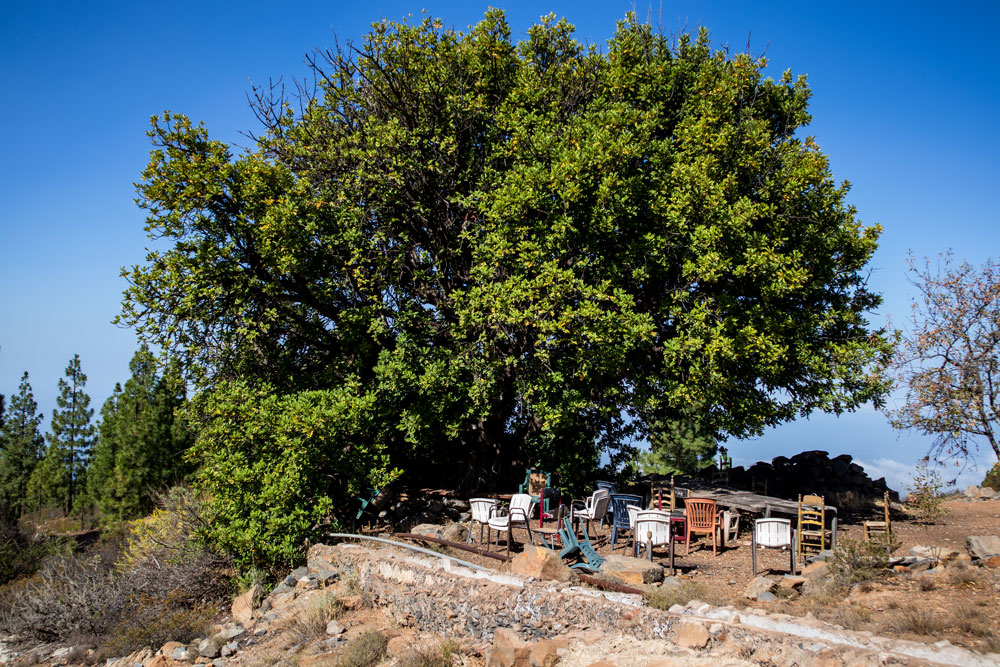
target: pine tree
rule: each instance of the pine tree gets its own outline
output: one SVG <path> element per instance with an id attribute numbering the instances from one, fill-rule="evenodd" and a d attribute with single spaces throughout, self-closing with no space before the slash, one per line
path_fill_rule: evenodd
<path id="1" fill-rule="evenodd" d="M 681 410 L 672 419 L 658 420 L 651 425 L 650 450 L 640 454 L 639 459 L 644 473 L 665 474 L 692 474 L 711 465 L 712 460 L 718 449 L 716 437 L 704 426 L 700 406 L 691 406 Z"/>
<path id="2" fill-rule="evenodd" d="M 184 476 L 188 469 L 180 453 L 190 445 L 190 433 L 175 416 L 175 412 L 186 399 L 173 364 L 169 364 L 164 375 L 158 375 L 156 359 L 145 345 L 135 355 L 130 363 L 132 377 L 108 399 L 102 409 L 101 437 L 88 472 L 88 487 L 90 494 L 97 502 L 105 518 L 121 520 L 140 515 L 151 508 L 151 493 Z"/>
<path id="3" fill-rule="evenodd" d="M 75 355 L 64 372 L 67 380 L 59 379 L 60 394 L 57 400 L 57 409 L 53 411 L 51 431 L 48 435 L 49 446 L 40 468 L 45 468 L 46 475 L 54 481 L 61 478 L 60 487 L 66 488 L 63 496 L 59 499 L 65 511 L 69 514 L 85 479 L 86 464 L 96 436 L 96 428 L 91 422 L 94 411 L 90 406 L 90 398 L 84 391 L 87 377 L 81 370 L 79 355 Z M 63 473 L 59 473 L 61 463 Z"/>
<path id="4" fill-rule="evenodd" d="M 27 494 L 28 482 L 42 456 L 44 449 L 44 439 L 38 427 L 43 419 L 43 414 L 36 414 L 37 406 L 28 377 L 28 373 L 24 372 L 19 387 L 17 395 L 13 397 L 5 420 L 0 426 L 0 441 L 4 445 L 0 456 L 0 509 L 8 519 L 15 520 L 26 510 L 25 501 Z"/>

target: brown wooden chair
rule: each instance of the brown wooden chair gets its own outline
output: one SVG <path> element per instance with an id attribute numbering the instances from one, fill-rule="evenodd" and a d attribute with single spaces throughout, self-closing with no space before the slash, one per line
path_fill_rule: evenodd
<path id="1" fill-rule="evenodd" d="M 866 541 L 870 541 L 872 533 L 885 533 L 887 537 L 891 535 L 890 506 L 889 492 L 885 490 L 884 497 L 884 521 L 875 520 L 869 521 L 865 521 L 863 525 L 864 533 L 864 537 Z"/>
<path id="2" fill-rule="evenodd" d="M 686 556 L 690 552 L 691 533 L 711 533 L 713 540 L 713 555 L 717 555 L 718 541 L 718 536 L 722 529 L 721 520 L 721 514 L 717 509 L 717 502 L 712 499 L 686 498 L 685 502 L 686 528 L 685 536 L 686 544 Z"/>
<path id="3" fill-rule="evenodd" d="M 826 529 L 826 517 L 824 497 L 816 495 L 799 495 L 798 502 L 798 522 L 797 526 L 798 540 L 798 563 L 804 563 L 803 557 L 807 551 L 817 553 L 827 548 L 831 543 L 831 531 Z"/>

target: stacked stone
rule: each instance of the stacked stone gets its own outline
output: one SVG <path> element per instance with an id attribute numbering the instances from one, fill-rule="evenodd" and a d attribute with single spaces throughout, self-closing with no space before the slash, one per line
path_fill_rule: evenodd
<path id="1" fill-rule="evenodd" d="M 842 454 L 831 459 L 826 451 L 814 450 L 800 453 L 791 457 L 778 456 L 770 463 L 758 462 L 747 469 L 736 467 L 729 472 L 729 484 L 734 487 L 748 489 L 763 493 L 766 485 L 766 495 L 795 500 L 799 494 L 817 494 L 833 499 L 853 494 L 860 500 L 880 500 L 887 488 L 884 477 L 873 481 L 860 465 L 854 462 L 852 455 Z M 890 490 L 891 499 L 898 502 L 898 493 Z"/>

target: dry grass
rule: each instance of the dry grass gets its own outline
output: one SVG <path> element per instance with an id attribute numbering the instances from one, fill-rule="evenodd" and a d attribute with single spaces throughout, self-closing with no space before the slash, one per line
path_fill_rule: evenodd
<path id="1" fill-rule="evenodd" d="M 956 567 L 951 569 L 948 576 L 949 583 L 955 586 L 960 587 L 972 588 L 979 587 L 983 582 L 983 577 L 982 573 L 971 567 Z"/>
<path id="2" fill-rule="evenodd" d="M 722 605 L 729 604 L 728 600 L 724 599 L 703 584 L 685 580 L 680 586 L 662 586 L 654 590 L 647 598 L 647 603 L 652 609 L 667 610 L 675 604 L 684 605 L 695 599 L 714 605 Z"/>
<path id="3" fill-rule="evenodd" d="M 947 624 L 944 619 L 927 610 L 916 608 L 899 609 L 893 614 L 887 616 L 880 624 L 882 630 L 898 633 L 907 633 L 926 636 L 938 634 L 947 628 Z"/>
<path id="4" fill-rule="evenodd" d="M 388 641 L 385 635 L 377 631 L 367 631 L 347 641 L 336 663 L 337 667 L 372 667 L 380 662 L 385 656 Z"/>
<path id="5" fill-rule="evenodd" d="M 955 626 L 959 631 L 974 637 L 990 637 L 994 634 L 990 619 L 984 615 L 981 609 L 973 605 L 967 604 L 956 609 L 955 616 Z"/>
<path id="6" fill-rule="evenodd" d="M 920 591 L 926 592 L 933 590 L 937 587 L 937 583 L 933 579 L 929 577 L 923 577 L 917 581 L 917 585 Z"/>
<path id="7" fill-rule="evenodd" d="M 824 619 L 841 626 L 849 630 L 857 630 L 866 629 L 870 627 L 872 620 L 872 610 L 866 607 L 847 604 L 841 604 L 828 609 Z"/>
<path id="8" fill-rule="evenodd" d="M 329 593 L 321 593 L 311 598 L 306 608 L 301 612 L 285 618 L 280 624 L 280 629 L 290 632 L 297 644 L 305 644 L 326 637 L 326 630 L 328 623 L 341 617 L 345 610 L 343 603 L 337 596 Z"/>
<path id="9" fill-rule="evenodd" d="M 452 638 L 435 647 L 427 646 L 418 646 L 398 658 L 397 667 L 451 667 L 454 655 L 461 655 L 464 651 L 461 645 Z"/>

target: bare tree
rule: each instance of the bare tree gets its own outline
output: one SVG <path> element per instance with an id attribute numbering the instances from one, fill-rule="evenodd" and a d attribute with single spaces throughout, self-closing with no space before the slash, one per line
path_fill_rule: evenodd
<path id="1" fill-rule="evenodd" d="M 920 292 L 912 305 L 911 331 L 898 332 L 897 352 L 888 369 L 898 382 L 906 387 L 905 404 L 888 413 L 893 426 L 935 436 L 935 441 L 928 455 L 938 460 L 968 460 L 982 442 L 987 442 L 995 454 L 1000 457 L 997 433 L 1000 368 L 997 345 L 1000 340 L 1000 267 L 989 258 L 979 267 L 966 263 L 954 264 L 951 252 L 940 256 L 935 267 L 927 258 L 920 264 L 911 256 L 908 261 L 911 280 Z"/>

